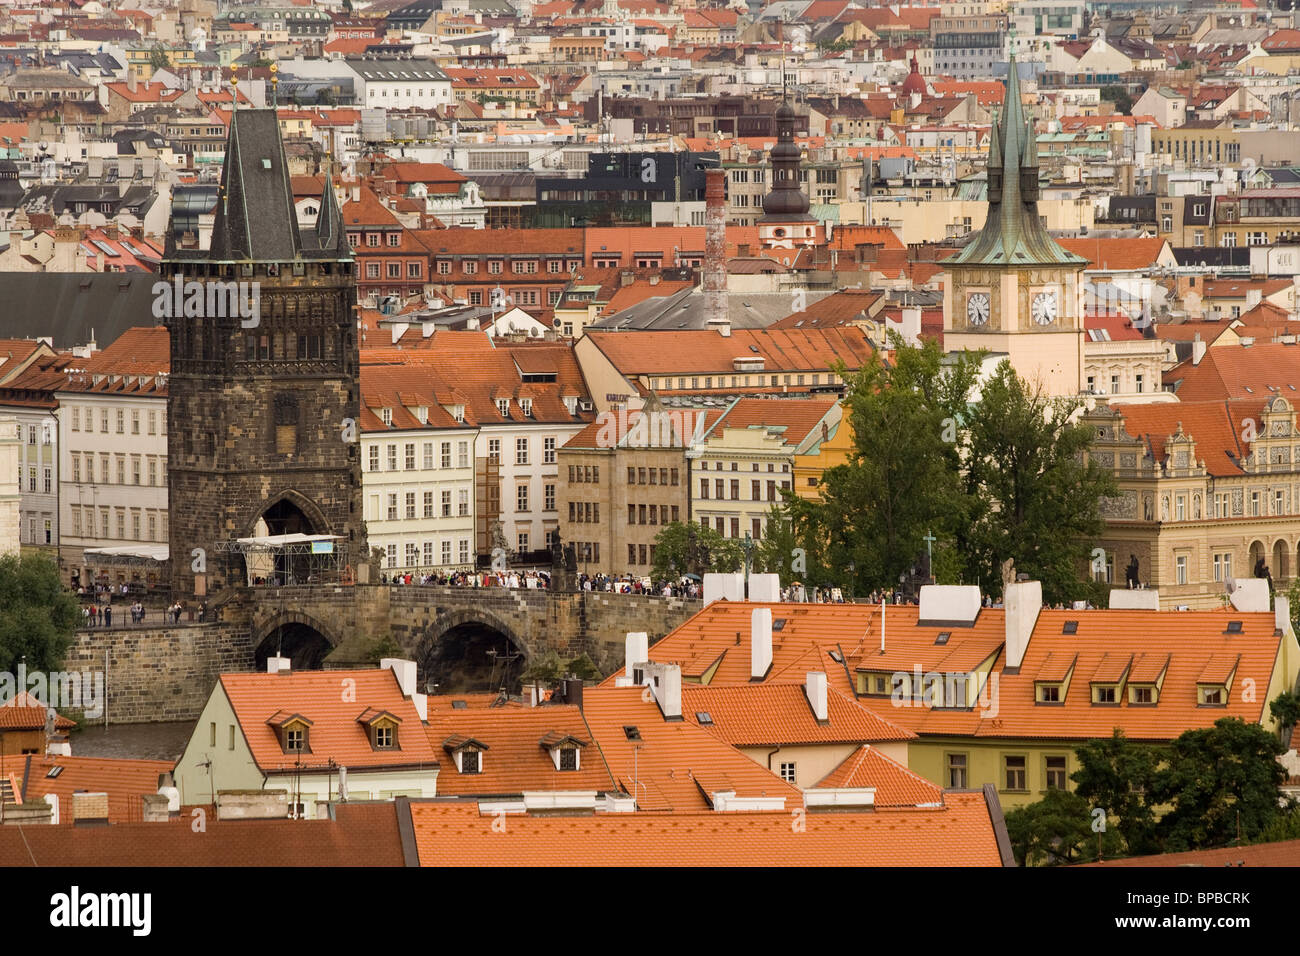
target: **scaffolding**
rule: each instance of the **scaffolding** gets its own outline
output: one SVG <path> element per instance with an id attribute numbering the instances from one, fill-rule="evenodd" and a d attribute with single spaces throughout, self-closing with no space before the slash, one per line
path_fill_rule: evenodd
<path id="1" fill-rule="evenodd" d="M 250 587 L 274 587 L 328 583 L 335 584 L 352 584 L 355 577 L 349 561 L 347 545 L 341 536 L 293 533 L 242 538 L 217 543 L 217 553 L 240 555 L 244 558 L 246 582 Z"/>

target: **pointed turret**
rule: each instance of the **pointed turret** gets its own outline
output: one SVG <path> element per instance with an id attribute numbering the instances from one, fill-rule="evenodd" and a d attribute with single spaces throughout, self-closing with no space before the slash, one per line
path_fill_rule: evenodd
<path id="1" fill-rule="evenodd" d="M 995 118 L 990 136 L 990 151 L 987 170 L 988 184 L 988 212 L 983 228 L 967 246 L 951 261 L 956 264 L 1014 265 L 1053 264 L 1078 264 L 1086 261 L 1064 249 L 1049 236 L 1038 214 L 1038 163 L 1032 123 L 1025 117 L 1016 62 L 1012 52 L 1009 61 L 1003 108 L 1000 117 Z"/>
<path id="2" fill-rule="evenodd" d="M 348 257 L 352 254 L 343 229 L 342 215 L 334 187 L 333 164 L 332 160 L 327 160 L 324 171 L 324 183 L 314 235 L 316 247 L 319 251 L 343 258 Z"/>

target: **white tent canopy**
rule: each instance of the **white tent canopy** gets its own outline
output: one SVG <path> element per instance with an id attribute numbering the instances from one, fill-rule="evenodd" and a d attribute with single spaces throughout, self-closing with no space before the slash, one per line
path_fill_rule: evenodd
<path id="1" fill-rule="evenodd" d="M 125 559 L 148 560 L 160 563 L 167 562 L 169 555 L 169 547 L 165 545 L 152 545 L 138 544 L 134 545 L 91 549 L 84 549 L 83 554 L 87 561 L 98 561 L 108 562 Z"/>

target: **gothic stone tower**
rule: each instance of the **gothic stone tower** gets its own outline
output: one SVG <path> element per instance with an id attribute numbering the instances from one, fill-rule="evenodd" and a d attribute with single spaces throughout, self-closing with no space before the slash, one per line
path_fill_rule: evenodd
<path id="1" fill-rule="evenodd" d="M 1015 56 L 1011 56 L 1003 109 L 991 132 L 988 166 L 988 212 L 983 228 L 961 252 L 944 263 L 948 270 L 944 306 L 945 347 L 952 350 L 984 348 L 1007 356 L 1019 375 L 1054 396 L 1078 395 L 1083 385 L 1084 343 L 1081 288 L 1086 260 L 1068 252 L 1050 237 L 1038 214 L 1039 170 L 1032 122 L 1027 122 L 1022 107 Z"/>
<path id="2" fill-rule="evenodd" d="M 209 289 L 218 283 L 241 283 L 240 308 L 208 294 L 203 308 L 182 308 L 175 300 L 166 321 L 170 333 L 171 365 L 168 414 L 171 583 L 178 596 L 208 593 L 245 579 L 244 560 L 238 554 L 218 553 L 217 544 L 255 535 L 295 533 L 339 535 L 338 547 L 357 568 L 369 557 L 361 504 L 360 453 L 355 434 L 359 413 L 359 358 L 354 306 L 356 299 L 355 265 L 328 173 L 315 229 L 298 229 L 289 174 L 274 110 L 236 111 L 232 117 L 210 251 L 177 249 L 170 235 L 161 268 L 163 281 L 174 283 L 177 276 Z M 206 574 L 195 574 L 194 548 L 206 552 Z"/>

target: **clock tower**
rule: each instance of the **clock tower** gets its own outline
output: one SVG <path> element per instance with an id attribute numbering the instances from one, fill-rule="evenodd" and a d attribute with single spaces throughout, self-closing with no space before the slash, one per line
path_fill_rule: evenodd
<path id="1" fill-rule="evenodd" d="M 950 351 L 984 349 L 1007 357 L 1021 378 L 1055 396 L 1078 395 L 1083 387 L 1084 347 L 1082 304 L 1084 259 L 1064 249 L 1051 238 L 1038 214 L 1039 170 L 1032 121 L 1026 121 L 1021 101 L 1015 57 L 1011 54 L 1003 110 L 992 126 L 987 171 L 988 212 L 983 228 L 959 254 L 947 260 L 944 306 L 945 347 Z"/>

